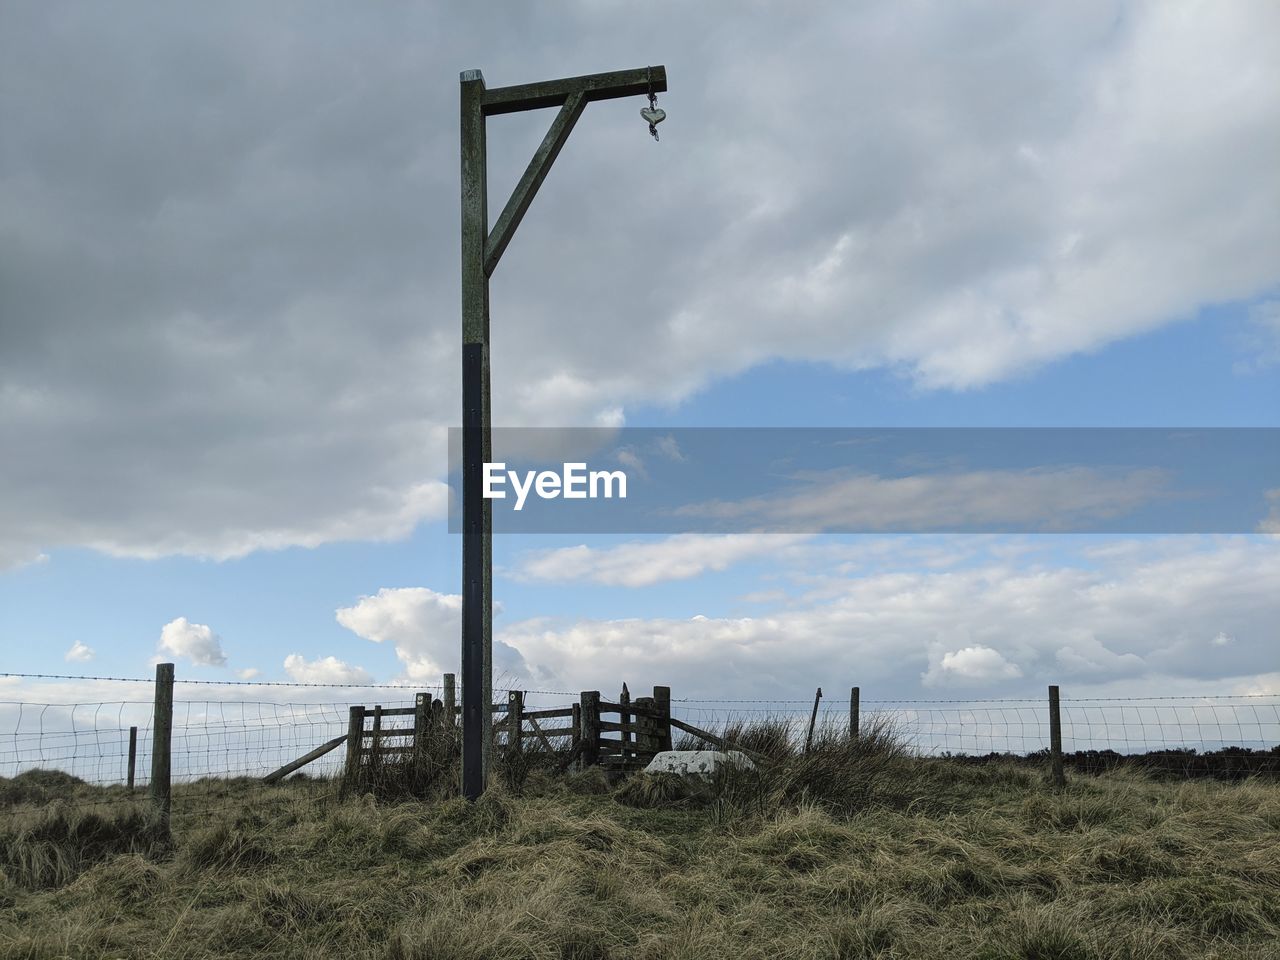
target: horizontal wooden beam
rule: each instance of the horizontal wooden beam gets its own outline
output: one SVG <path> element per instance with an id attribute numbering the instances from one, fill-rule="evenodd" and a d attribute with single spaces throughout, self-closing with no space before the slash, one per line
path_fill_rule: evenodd
<path id="1" fill-rule="evenodd" d="M 403 716 L 413 716 L 415 713 L 415 707 L 404 707 L 400 708 L 385 708 L 381 710 L 380 716 L 384 718 L 388 717 Z M 366 707 L 365 718 L 371 718 L 375 715 L 373 708 Z"/>
<path id="2" fill-rule="evenodd" d="M 602 720 L 599 725 L 600 730 L 604 732 L 636 733 L 639 729 L 638 725 L 634 723 L 624 723 L 605 721 Z"/>
<path id="3" fill-rule="evenodd" d="M 526 719 L 537 719 L 566 718 L 571 717 L 573 712 L 571 707 L 526 711 L 521 714 Z"/>
<path id="4" fill-rule="evenodd" d="M 551 107 L 562 106 L 571 94 L 582 93 L 586 102 L 648 94 L 650 88 L 655 94 L 667 91 L 667 80 L 664 65 L 604 73 L 489 89 L 483 93 L 482 113 L 487 116 Z"/>
<path id="5" fill-rule="evenodd" d="M 383 728 L 377 731 L 371 730 L 364 730 L 363 735 L 366 739 L 379 738 L 379 739 L 406 736 L 414 736 L 416 731 L 412 728 Z"/>
<path id="6" fill-rule="evenodd" d="M 637 700 L 625 705 L 601 700 L 600 705 L 601 712 L 618 713 L 626 713 L 636 717 L 648 717 L 661 719 L 666 717 L 660 710 L 638 704 Z"/>

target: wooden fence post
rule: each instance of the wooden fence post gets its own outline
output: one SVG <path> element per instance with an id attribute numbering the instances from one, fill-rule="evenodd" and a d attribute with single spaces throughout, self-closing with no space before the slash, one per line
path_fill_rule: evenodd
<path id="1" fill-rule="evenodd" d="M 1050 744 L 1052 779 L 1054 787 L 1060 789 L 1065 786 L 1062 751 L 1060 710 L 1059 699 L 1059 687 L 1051 684 L 1048 688 L 1049 701 Z"/>
<path id="2" fill-rule="evenodd" d="M 581 713 L 581 703 L 573 703 L 571 709 L 572 744 L 571 749 L 578 749 L 582 736 Z M 574 762 L 573 769 L 577 770 L 581 769 L 581 762 L 579 753 L 579 759 Z"/>
<path id="3" fill-rule="evenodd" d="M 343 781 L 340 793 L 340 797 L 345 797 L 349 791 L 355 790 L 358 784 L 363 744 L 365 709 L 364 705 L 354 705 L 349 708 L 349 723 Z"/>
<path id="4" fill-rule="evenodd" d="M 860 717 L 860 688 L 856 686 L 851 687 L 850 704 L 850 741 L 855 742 L 859 739 Z"/>
<path id="5" fill-rule="evenodd" d="M 369 758 L 370 782 L 376 786 L 380 781 L 382 773 L 382 762 L 383 758 L 381 753 L 382 739 L 381 734 L 382 706 L 378 704 L 374 708 Z"/>
<path id="6" fill-rule="evenodd" d="M 806 739 L 805 748 L 805 753 L 809 752 L 811 748 L 819 704 L 822 694 L 822 689 L 818 686 L 816 692 Z"/>
<path id="7" fill-rule="evenodd" d="M 129 736 L 128 764 L 127 775 L 127 787 L 130 792 L 134 791 L 135 783 L 136 751 L 137 745 L 137 726 L 131 726 Z"/>
<path id="8" fill-rule="evenodd" d="M 639 697 L 634 701 L 637 733 L 635 739 L 635 749 L 637 753 L 651 756 L 659 751 L 657 731 L 658 723 L 653 715 L 655 709 L 653 697 Z"/>
<path id="9" fill-rule="evenodd" d="M 666 686 L 654 686 L 653 691 L 654 708 L 658 714 L 656 731 L 658 751 L 672 751 L 672 739 L 670 719 L 671 715 L 671 699 L 670 688 Z"/>
<path id="10" fill-rule="evenodd" d="M 632 715 L 628 709 L 631 702 L 629 691 L 624 681 L 619 697 L 619 723 L 623 728 L 620 734 L 622 755 L 625 760 L 632 751 L 632 734 L 625 728 L 632 721 Z"/>
<path id="11" fill-rule="evenodd" d="M 600 695 L 598 691 L 583 691 L 580 697 L 580 734 L 582 746 L 581 756 L 583 767 L 596 766 L 599 760 L 600 723 Z"/>
<path id="12" fill-rule="evenodd" d="M 174 663 L 162 663 L 156 665 L 153 723 L 153 743 L 150 797 L 160 817 L 164 830 L 168 832 L 171 812 L 171 751 L 174 673 Z"/>
<path id="13" fill-rule="evenodd" d="M 454 674 L 448 673 L 443 676 L 443 692 L 444 712 L 447 724 L 451 726 L 455 726 L 456 700 L 456 678 Z"/>
<path id="14" fill-rule="evenodd" d="M 523 712 L 523 691 L 509 691 L 508 698 L 508 749 L 513 755 L 518 757 L 522 752 Z"/>
<path id="15" fill-rule="evenodd" d="M 415 768 L 421 773 L 427 753 L 428 724 L 431 717 L 432 698 L 430 693 L 416 693 L 414 720 L 413 755 Z"/>

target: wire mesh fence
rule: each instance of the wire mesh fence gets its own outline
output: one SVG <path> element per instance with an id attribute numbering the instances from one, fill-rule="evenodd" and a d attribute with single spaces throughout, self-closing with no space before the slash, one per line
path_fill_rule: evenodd
<path id="1" fill-rule="evenodd" d="M 1178 774 L 1280 774 L 1280 695 L 1242 695 L 1238 696 L 1102 698 L 1061 698 L 1060 705 L 1063 756 L 1068 767 L 1094 771 L 1127 764 Z M 875 725 L 890 731 L 917 755 L 974 760 L 1011 757 L 1040 758 L 1050 747 L 1050 717 L 1046 698 L 988 700 L 859 700 L 859 721 L 865 727 Z M 737 724 L 768 723 L 786 725 L 794 742 L 802 742 L 812 718 L 816 730 L 847 734 L 852 725 L 849 704 L 820 700 L 815 715 L 813 698 L 805 700 L 749 701 L 673 701 L 673 715 L 707 729 L 724 728 Z"/>
<path id="2" fill-rule="evenodd" d="M 1062 751 L 1067 770 L 1094 771 L 1129 763 L 1174 774 L 1219 776 L 1280 775 L 1280 695 L 1060 699 Z M 795 743 L 803 743 L 810 724 L 826 735 L 848 736 L 854 723 L 889 728 L 914 754 L 973 762 L 1009 757 L 1043 759 L 1050 745 L 1050 716 L 1045 699 L 957 700 L 861 700 L 855 719 L 845 697 L 820 699 L 815 712 L 813 698 L 744 701 L 672 699 L 670 716 L 711 732 L 758 724 L 784 725 Z M 170 759 L 174 788 L 199 784 L 201 796 L 211 796 L 210 780 L 259 779 L 348 731 L 349 705 L 373 698 L 386 709 L 413 707 L 416 691 L 440 693 L 441 685 L 346 688 L 315 686 L 287 698 L 250 699 L 210 696 L 212 684 L 179 682 L 173 705 Z M 108 790 L 102 802 L 118 800 L 130 777 L 130 732 L 134 728 L 133 781 L 136 795 L 143 795 L 151 782 L 153 699 L 148 695 L 95 702 L 0 701 L 0 806 L 41 796 L 12 785 L 31 771 L 55 771 L 73 779 L 65 782 Z M 525 711 L 572 707 L 580 695 L 565 691 L 526 691 Z M 314 782 L 339 775 L 345 752 L 338 748 L 309 763 L 301 773 Z M 233 684 L 238 697 L 259 686 L 275 694 L 270 684 Z"/>
<path id="3" fill-rule="evenodd" d="M 1268 750 L 1280 743 L 1280 696 L 1258 696 L 1061 699 L 1064 751 L 1105 750 L 1128 754 L 1170 749 L 1218 750 L 1233 747 Z M 994 700 L 860 700 L 862 723 L 873 717 L 893 727 L 919 754 L 933 756 L 948 754 L 1031 754 L 1047 748 L 1049 741 L 1049 719 L 1045 698 Z M 749 701 L 673 701 L 673 714 L 702 726 L 741 722 L 780 721 L 807 727 L 813 704 L 812 700 Z M 849 704 L 820 700 L 816 725 L 830 729 L 848 729 Z"/>

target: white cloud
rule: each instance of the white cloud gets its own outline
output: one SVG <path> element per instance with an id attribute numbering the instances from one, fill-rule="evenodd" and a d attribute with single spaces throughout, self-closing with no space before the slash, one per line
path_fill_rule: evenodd
<path id="1" fill-rule="evenodd" d="M 1108 470 L 1083 467 L 1063 467 L 1016 470 L 983 470 L 959 473 L 888 477 L 837 470 L 817 472 L 800 477 L 797 491 L 734 501 L 711 501 L 677 507 L 676 515 L 709 518 L 776 529 L 814 531 L 951 530 L 963 527 L 1015 526 L 1051 531 L 1118 516 L 1159 497 L 1168 483 L 1164 472 L 1154 469 Z"/>
<path id="2" fill-rule="evenodd" d="M 332 656 L 307 661 L 302 655 L 295 653 L 287 656 L 282 664 L 286 672 L 295 682 L 323 684 L 363 684 L 372 682 L 372 676 L 362 668 L 348 664 Z"/>
<path id="3" fill-rule="evenodd" d="M 655 440 L 654 444 L 655 450 L 663 456 L 670 460 L 678 462 L 684 462 L 686 458 L 674 436 L 670 435 L 666 435 Z"/>
<path id="4" fill-rule="evenodd" d="M 922 678 L 926 685 L 945 683 L 952 679 L 979 684 L 988 684 L 1020 677 L 1023 671 L 1015 664 L 1010 662 L 1000 653 L 989 647 L 976 645 L 943 654 L 940 661 Z"/>
<path id="5" fill-rule="evenodd" d="M 1280 534 L 1280 488 L 1275 488 L 1266 491 L 1264 495 L 1268 505 L 1268 514 L 1259 523 L 1257 532 L 1265 534 Z"/>
<path id="6" fill-rule="evenodd" d="M 411 680 L 437 682 L 444 672 L 457 672 L 460 659 L 461 595 L 438 593 L 427 588 L 383 588 L 374 596 L 362 596 L 354 606 L 337 609 L 336 622 L 362 638 L 378 643 L 389 642 L 404 665 L 406 677 Z M 493 670 L 495 678 L 505 674 L 522 677 L 532 676 L 517 652 L 495 638 L 493 654 Z"/>
<path id="7" fill-rule="evenodd" d="M 517 572 L 520 579 L 563 582 L 586 581 L 607 585 L 643 587 L 665 581 L 689 579 L 710 572 L 722 571 L 734 564 L 763 557 L 776 556 L 779 551 L 808 539 L 804 535 L 762 534 L 702 535 L 684 534 L 652 542 L 632 542 L 606 548 L 592 548 L 585 545 L 533 552 L 521 559 Z"/>
<path id="8" fill-rule="evenodd" d="M 257 668 L 244 668 L 236 671 L 236 676 L 241 680 L 247 681 L 255 678 L 260 675 L 261 671 Z"/>
<path id="9" fill-rule="evenodd" d="M 626 105 L 593 105 L 504 258 L 494 288 L 494 414 L 509 424 L 620 424 L 629 405 L 676 403 L 718 378 L 779 358 L 901 371 L 926 388 L 967 389 L 1193 316 L 1203 305 L 1255 298 L 1276 284 L 1280 197 L 1273 159 L 1280 151 L 1280 8 L 1268 3 L 1095 5 L 994 5 L 951 11 L 886 2 L 765 7 L 744 18 L 728 0 L 665 10 L 671 77 L 672 136 L 654 147 Z M 8 18 L 4 86 L 42 91 L 7 104 L 0 186 L 7 304 L 0 362 L 0 449 L 19 452 L 27 468 L 0 488 L 0 563 L 11 565 L 63 544 L 145 557 L 178 553 L 218 557 L 335 540 L 400 538 L 442 508 L 440 430 L 457 419 L 456 221 L 419 212 L 456 205 L 456 93 L 436 65 L 480 44 L 501 67 L 491 84 L 562 75 L 634 60 L 627 7 L 564 7 L 552 18 L 512 5 L 508 39 L 494 38 L 481 5 L 425 5 L 324 19 L 297 30 L 224 5 L 137 15 L 89 6 L 66 18 L 37 3 Z M 491 183 L 514 182 L 529 157 L 519 118 L 493 121 Z M 223 119 L 178 142 L 171 132 L 194 102 Z M 189 52 L 167 83 L 153 83 L 154 66 L 180 41 Z M 91 495 L 77 464 L 96 463 Z M 439 122 L 405 127 L 414 111 Z"/>
<path id="10" fill-rule="evenodd" d="M 1082 633 L 1071 638 L 1069 643 L 1059 648 L 1054 655 L 1056 662 L 1064 675 L 1082 680 L 1099 682 L 1140 675 L 1147 666 L 1142 657 L 1132 653 L 1118 654 L 1104 645 L 1096 636 Z"/>
<path id="11" fill-rule="evenodd" d="M 68 662 L 87 662 L 93 659 L 95 655 L 95 651 L 81 641 L 76 641 L 70 649 L 64 654 L 64 660 Z"/>
<path id="12" fill-rule="evenodd" d="M 224 666 L 228 660 L 222 650 L 220 638 L 206 625 L 191 623 L 184 617 L 179 617 L 166 624 L 162 628 L 159 648 L 161 652 L 185 658 L 195 666 Z"/>
<path id="13" fill-rule="evenodd" d="M 392 541 L 405 539 L 423 521 L 443 518 L 447 513 L 448 485 L 439 481 L 412 485 L 404 490 L 362 490 L 363 504 L 320 521 L 299 525 L 279 526 L 269 523 L 253 527 L 237 526 L 234 522 L 223 529 L 196 534 L 180 531 L 165 532 L 133 529 L 105 531 L 86 544 L 108 555 L 149 559 L 175 555 L 202 556 L 218 560 L 237 559 L 262 550 L 278 550 L 290 547 L 315 547 L 326 543 L 359 540 Z"/>
<path id="14" fill-rule="evenodd" d="M 0 541 L 0 573 L 17 570 L 27 566 L 32 566 L 47 563 L 49 559 L 47 554 L 36 551 L 30 544 L 14 541 Z"/>
<path id="15" fill-rule="evenodd" d="M 778 611 L 756 617 L 729 616 L 703 609 L 704 618 L 557 619 L 533 618 L 508 625 L 499 634 L 540 676 L 555 677 L 560 689 L 609 689 L 622 678 L 641 684 L 678 682 L 684 696 L 778 697 L 778 691 L 857 683 L 893 696 L 918 690 L 922 677 L 931 685 L 964 681 L 971 690 L 985 685 L 993 694 L 1040 690 L 1048 682 L 1076 691 L 1113 684 L 1120 692 L 1220 689 L 1227 678 L 1251 677 L 1274 656 L 1269 641 L 1280 610 L 1274 584 L 1280 581 L 1280 548 L 1262 538 L 1164 538 L 1134 541 L 1110 558 L 1088 555 L 1047 564 L 1033 554 L 1018 563 L 995 537 L 987 556 L 976 545 L 981 538 L 965 538 L 972 555 L 959 565 L 920 567 L 910 552 L 900 558 L 888 550 L 848 574 L 814 575 L 825 555 L 823 544 L 794 547 L 795 582 L 807 588 Z M 1236 639 L 1205 660 L 1205 639 L 1221 631 Z"/>
<path id="16" fill-rule="evenodd" d="M 629 447 L 624 447 L 619 449 L 615 453 L 615 457 L 618 462 L 630 470 L 643 477 L 647 477 L 648 475 L 644 461 L 636 451 Z"/>
<path id="17" fill-rule="evenodd" d="M 1221 631 L 1217 632 L 1210 641 L 1211 645 L 1218 647 L 1223 647 L 1234 643 L 1234 638 Z"/>
<path id="18" fill-rule="evenodd" d="M 1238 361 L 1233 368 L 1237 374 L 1251 374 L 1263 372 L 1280 363 L 1280 299 L 1270 299 L 1254 305 L 1250 308 L 1249 317 L 1252 324 L 1251 335 L 1246 336 L 1246 347 L 1253 355 L 1250 359 Z"/>

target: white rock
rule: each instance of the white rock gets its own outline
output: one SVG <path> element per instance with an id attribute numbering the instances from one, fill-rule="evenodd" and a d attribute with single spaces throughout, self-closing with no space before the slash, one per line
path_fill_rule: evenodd
<path id="1" fill-rule="evenodd" d="M 647 766 L 644 771 L 650 773 L 662 772 L 710 778 L 718 767 L 728 764 L 754 770 L 754 765 L 747 755 L 739 751 L 687 750 L 660 751 Z"/>

